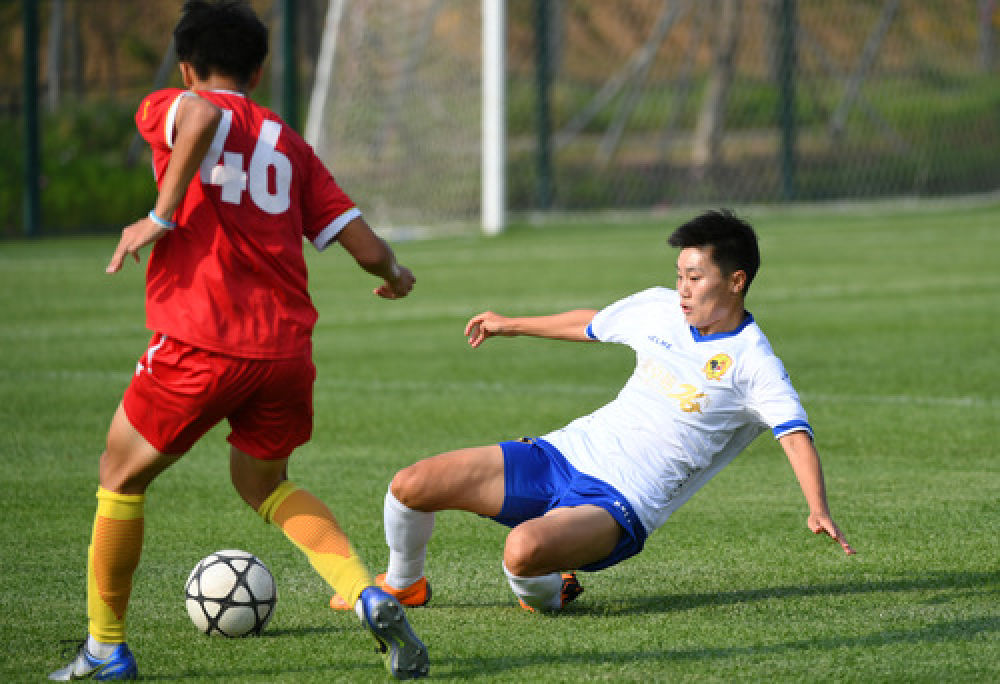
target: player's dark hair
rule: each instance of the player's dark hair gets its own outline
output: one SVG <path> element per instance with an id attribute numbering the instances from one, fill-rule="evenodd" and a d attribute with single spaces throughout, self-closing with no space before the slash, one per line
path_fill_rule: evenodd
<path id="1" fill-rule="evenodd" d="M 199 78 L 206 79 L 214 72 L 236 79 L 242 84 L 248 83 L 257 69 L 261 66 L 268 52 L 268 30 L 249 5 L 241 0 L 186 0 L 182 10 L 182 15 L 174 30 L 174 45 L 178 60 L 192 65 Z"/>
<path id="2" fill-rule="evenodd" d="M 746 275 L 746 282 L 743 289 L 745 295 L 760 266 L 760 256 L 756 234 L 749 223 L 739 218 L 730 209 L 720 209 L 706 212 L 678 227 L 668 238 L 668 244 L 677 248 L 700 247 L 711 246 L 711 259 L 726 276 L 742 269 Z"/>

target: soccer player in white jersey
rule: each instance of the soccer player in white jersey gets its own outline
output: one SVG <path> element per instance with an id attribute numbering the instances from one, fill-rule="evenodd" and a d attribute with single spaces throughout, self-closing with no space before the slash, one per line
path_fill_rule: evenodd
<path id="1" fill-rule="evenodd" d="M 424 605 L 431 595 L 423 568 L 436 511 L 457 509 L 479 514 L 511 527 L 503 553 L 503 567 L 515 595 L 526 610 L 558 610 L 582 591 L 573 570 L 600 571 L 638 553 L 651 533 L 761 433 L 769 428 L 787 455 L 808 504 L 808 529 L 836 540 L 847 554 L 855 553 L 830 515 L 820 460 L 806 415 L 783 367 L 743 302 L 760 263 L 757 239 L 750 225 L 726 210 L 706 212 L 679 227 L 667 241 L 678 249 L 676 290 L 655 286 L 599 310 L 575 310 L 549 316 L 513 318 L 486 311 L 472 318 L 464 330 L 473 348 L 491 337 L 525 335 L 561 340 L 610 342 L 628 345 L 636 352 L 636 368 L 614 401 L 544 436 L 452 451 L 423 460 L 396 473 L 384 503 L 385 532 L 390 550 L 388 571 L 375 580 L 405 605 Z M 333 608 L 348 608 L 334 595 Z"/>

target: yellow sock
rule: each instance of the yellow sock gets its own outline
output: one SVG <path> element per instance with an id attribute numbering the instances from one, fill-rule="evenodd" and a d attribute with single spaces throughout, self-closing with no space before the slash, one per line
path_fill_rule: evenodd
<path id="1" fill-rule="evenodd" d="M 286 480 L 276 488 L 261 506 L 258 512 L 265 521 L 275 524 L 307 557 L 320 576 L 339 594 L 347 600 L 349 605 L 354 605 L 363 589 L 373 584 L 371 575 L 351 546 L 346 534 L 342 531 L 330 510 L 316 497 Z"/>
<path id="2" fill-rule="evenodd" d="M 107 643 L 122 643 L 125 638 L 124 618 L 132 587 L 132 578 L 139 561 L 143 539 L 143 517 L 144 495 L 122 495 L 99 487 L 97 493 L 98 504 L 93 527 L 91 544 L 88 550 L 88 604 L 89 634 L 99 641 Z"/>

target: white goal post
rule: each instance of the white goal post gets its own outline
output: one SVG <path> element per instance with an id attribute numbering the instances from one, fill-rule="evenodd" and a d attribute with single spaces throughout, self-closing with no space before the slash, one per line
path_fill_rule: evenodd
<path id="1" fill-rule="evenodd" d="M 381 229 L 438 233 L 475 227 L 490 235 L 502 232 L 506 222 L 506 131 L 505 112 L 506 0 L 405 0 L 329 0 L 305 128 L 305 137 L 331 169 L 341 186 L 356 200 L 372 224 Z"/>
<path id="2" fill-rule="evenodd" d="M 505 225 L 506 193 L 505 173 L 506 149 L 505 95 L 506 53 L 506 0 L 482 0 L 482 152 L 481 221 L 483 233 L 494 235 L 503 231 Z"/>

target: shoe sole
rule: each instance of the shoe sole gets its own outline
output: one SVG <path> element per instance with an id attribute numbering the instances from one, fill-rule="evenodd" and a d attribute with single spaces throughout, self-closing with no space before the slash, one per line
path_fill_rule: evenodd
<path id="1" fill-rule="evenodd" d="M 425 677 L 429 671 L 429 659 L 427 649 L 413 631 L 406 620 L 404 610 L 395 599 L 381 600 L 372 607 L 367 616 L 369 627 L 383 649 L 390 674 L 399 679 L 411 679 Z"/>

